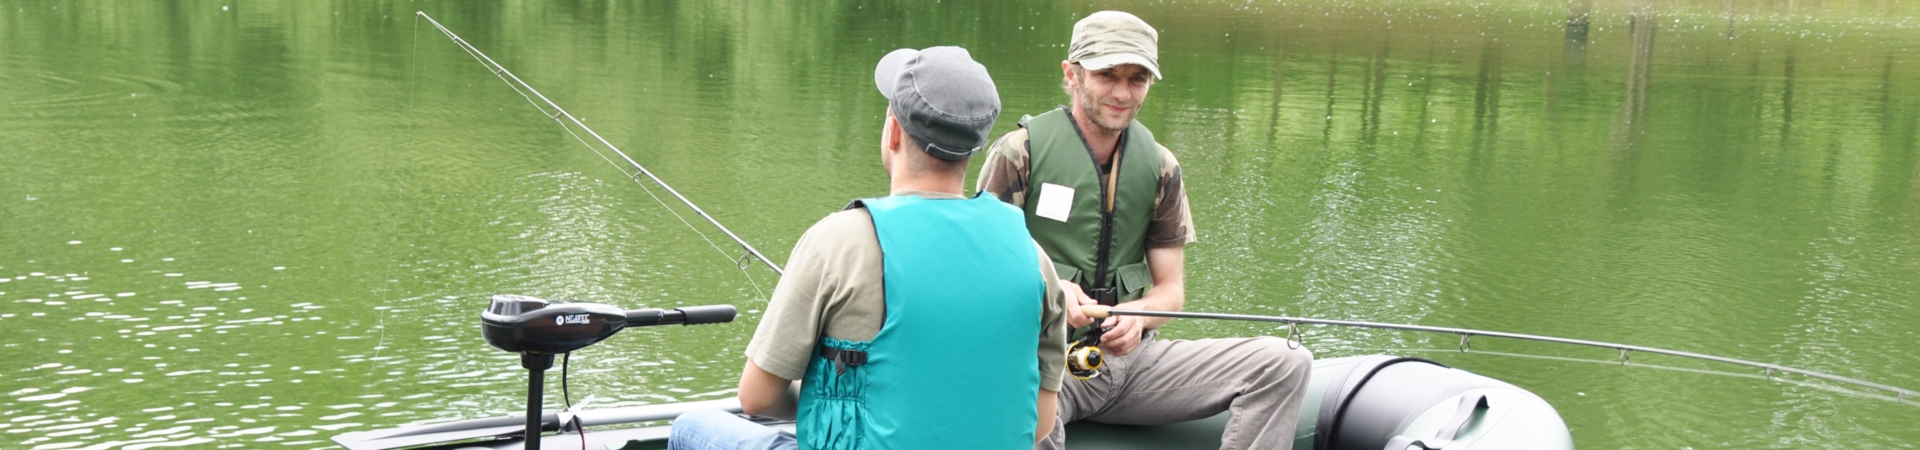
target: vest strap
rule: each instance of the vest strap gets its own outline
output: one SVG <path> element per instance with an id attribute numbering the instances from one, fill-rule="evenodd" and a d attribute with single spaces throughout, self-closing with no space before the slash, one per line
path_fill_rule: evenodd
<path id="1" fill-rule="evenodd" d="M 835 366 L 836 374 L 843 374 L 847 371 L 849 367 L 857 367 L 866 364 L 868 359 L 868 353 L 860 350 L 840 349 L 827 346 L 820 346 L 819 352 L 820 356 L 834 362 Z"/>

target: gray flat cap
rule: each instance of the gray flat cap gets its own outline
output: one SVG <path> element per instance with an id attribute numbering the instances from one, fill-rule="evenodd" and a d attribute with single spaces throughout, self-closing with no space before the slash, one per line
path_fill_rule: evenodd
<path id="1" fill-rule="evenodd" d="M 930 154 L 943 160 L 956 161 L 965 159 L 982 149 L 988 143 L 988 134 L 1001 110 L 996 88 L 984 66 L 972 60 L 967 50 L 959 47 L 933 47 L 922 50 L 901 49 L 888 53 L 877 65 L 874 77 L 877 88 L 889 101 L 894 115 L 908 134 Z"/>

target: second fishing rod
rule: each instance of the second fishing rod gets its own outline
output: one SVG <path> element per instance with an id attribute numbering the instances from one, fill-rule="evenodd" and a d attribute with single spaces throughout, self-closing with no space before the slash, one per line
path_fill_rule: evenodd
<path id="1" fill-rule="evenodd" d="M 688 198 L 563 108 L 462 38 L 422 11 L 416 11 L 416 17 L 427 21 L 478 62 L 512 88 L 543 114 L 559 123 L 568 133 L 597 154 L 599 150 L 573 130 L 580 129 L 633 168 L 635 173 L 626 175 L 638 184 L 640 175 L 645 176 L 725 235 L 745 252 L 739 258 L 735 258 L 736 264 L 744 268 L 748 258 L 756 259 L 777 274 L 784 274 L 783 269 Z M 603 154 L 599 155 L 618 168 L 618 164 Z"/>
<path id="2" fill-rule="evenodd" d="M 1102 319 L 1119 316 L 1156 317 L 1279 323 L 1289 326 L 1288 339 L 1295 342 L 1300 336 L 1298 325 L 1319 325 L 1441 333 L 1460 336 L 1459 347 L 1462 352 L 1470 351 L 1472 337 L 1480 336 L 1612 349 L 1619 351 L 1619 363 L 1628 365 L 1630 353 L 1648 353 L 1738 365 L 1762 369 L 1767 379 L 1775 379 L 1776 374 L 1793 374 L 1882 391 L 1897 402 L 1912 404 L 1908 399 L 1920 399 L 1920 391 L 1805 369 L 1727 357 L 1659 348 L 1617 343 L 1473 329 L 1359 321 L 1256 315 L 1120 309 L 1105 305 L 1086 305 L 1081 307 L 1082 313 L 1091 318 Z M 1097 371 L 1102 358 L 1097 348 L 1090 351 L 1082 349 L 1083 341 L 1069 350 L 1069 370 Z M 1075 363 L 1093 361 L 1091 366 L 1072 367 Z M 1097 321 L 1093 328 L 1098 331 L 1099 325 Z M 1088 353 L 1084 355 L 1073 353 L 1076 351 Z"/>

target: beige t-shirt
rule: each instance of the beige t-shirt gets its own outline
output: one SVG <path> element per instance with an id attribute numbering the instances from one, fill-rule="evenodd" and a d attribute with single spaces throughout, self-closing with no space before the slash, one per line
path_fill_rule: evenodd
<path id="1" fill-rule="evenodd" d="M 879 331 L 885 318 L 884 273 L 882 253 L 870 214 L 863 208 L 836 212 L 816 223 L 799 239 L 789 258 L 784 273 L 746 350 L 748 358 L 768 373 L 790 380 L 802 379 L 821 335 L 849 341 L 870 341 Z M 1064 301 L 1052 263 L 1043 250 L 1039 253 L 1041 275 L 1046 284 L 1043 302 L 1040 339 L 1036 354 L 1043 389 L 1059 391 L 1064 371 L 1068 329 L 1063 318 Z M 902 191 L 894 193 L 933 199 L 964 199 L 958 195 L 918 191 Z"/>

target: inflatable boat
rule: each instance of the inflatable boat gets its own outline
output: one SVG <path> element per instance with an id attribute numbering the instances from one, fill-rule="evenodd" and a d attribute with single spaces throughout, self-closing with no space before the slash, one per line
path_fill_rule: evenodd
<path id="1" fill-rule="evenodd" d="M 1505 382 L 1424 359 L 1386 355 L 1368 355 L 1315 360 L 1296 429 L 1293 448 L 1321 450 L 1557 450 L 1574 448 L 1568 428 L 1553 406 L 1535 394 Z M 739 401 L 731 399 L 583 410 L 584 403 L 560 412 L 542 412 L 544 373 L 551 368 L 553 357 L 599 342 L 625 328 L 673 324 L 692 325 L 733 321 L 736 309 L 728 305 L 629 310 L 593 303 L 555 303 L 542 299 L 513 295 L 496 295 L 481 316 L 482 335 L 491 347 L 520 354 L 523 367 L 529 370 L 526 414 L 345 433 L 331 439 L 349 450 L 421 449 L 501 449 L 576 448 L 619 450 L 664 448 L 675 417 L 689 411 L 708 408 L 740 413 Z M 1082 310 L 1089 316 L 1128 315 L 1211 320 L 1255 321 L 1285 324 L 1289 339 L 1297 338 L 1299 324 L 1322 325 L 1440 333 L 1459 336 L 1460 351 L 1469 351 L 1472 337 L 1490 337 L 1604 348 L 1618 351 L 1623 365 L 1632 353 L 1650 353 L 1763 369 L 1768 379 L 1788 374 L 1861 388 L 1859 392 L 1910 405 L 1919 391 L 1804 369 L 1726 357 L 1615 343 L 1470 329 L 1324 319 L 1186 312 L 1113 310 L 1089 305 Z M 1083 422 L 1066 424 L 1066 448 L 1079 450 L 1216 449 L 1229 416 L 1225 413 L 1204 419 L 1156 426 L 1122 426 Z M 749 416 L 749 420 L 792 430 L 792 423 Z"/>
<path id="2" fill-rule="evenodd" d="M 1295 433 L 1295 449 L 1349 450 L 1516 449 L 1553 450 L 1574 448 L 1567 427 L 1553 407 L 1534 393 L 1504 382 L 1424 359 L 1383 355 L 1372 355 L 1316 360 Z M 522 355 L 522 365 L 529 370 L 528 414 L 347 433 L 333 437 L 334 442 L 350 450 L 423 449 L 521 449 L 525 448 L 664 449 L 675 417 L 698 408 L 741 412 L 736 399 L 555 412 L 540 412 L 544 372 L 552 366 L 552 356 L 596 343 L 627 327 L 731 322 L 735 309 L 726 305 L 630 310 L 590 303 L 552 303 L 535 297 L 497 295 L 482 316 L 482 334 L 491 346 Z M 1067 448 L 1079 450 L 1164 449 L 1216 449 L 1229 415 L 1225 413 L 1210 418 L 1159 426 L 1121 426 L 1082 422 L 1067 424 Z M 792 429 L 792 423 L 749 417 L 764 424 Z"/>
<path id="3" fill-rule="evenodd" d="M 1528 391 L 1494 379 L 1426 360 L 1382 355 L 1370 355 L 1317 360 L 1295 434 L 1295 449 L 1384 449 L 1573 449 L 1573 443 L 1564 423 L 1551 405 Z M 543 413 L 541 448 L 634 449 L 664 449 L 672 426 L 668 421 L 686 411 L 711 408 L 740 412 L 736 399 L 587 410 L 570 415 L 563 412 Z M 350 450 L 398 449 L 402 448 L 515 450 L 525 448 L 524 416 L 510 416 L 342 434 L 332 440 Z M 1221 434 L 1228 417 L 1225 413 L 1211 418 L 1160 426 L 1124 426 L 1082 422 L 1067 424 L 1067 448 L 1077 450 L 1210 450 L 1219 448 Z M 755 419 L 763 423 L 792 430 L 790 422 Z"/>

